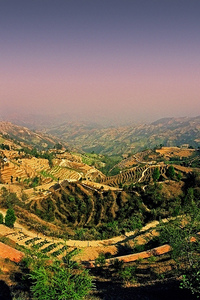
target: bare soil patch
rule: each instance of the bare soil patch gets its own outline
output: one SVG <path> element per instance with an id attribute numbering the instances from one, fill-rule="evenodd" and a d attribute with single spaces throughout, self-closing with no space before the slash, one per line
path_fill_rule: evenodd
<path id="1" fill-rule="evenodd" d="M 193 154 L 195 150 L 193 149 L 183 149 L 176 147 L 162 147 L 161 149 L 157 149 L 156 152 L 159 153 L 159 154 L 169 158 L 174 156 L 183 157 L 189 157 Z"/>
<path id="2" fill-rule="evenodd" d="M 22 259 L 24 255 L 21 251 L 19 251 L 5 244 L 0 242 L 0 257 L 3 258 L 7 258 L 12 261 L 15 262 L 19 263 Z"/>

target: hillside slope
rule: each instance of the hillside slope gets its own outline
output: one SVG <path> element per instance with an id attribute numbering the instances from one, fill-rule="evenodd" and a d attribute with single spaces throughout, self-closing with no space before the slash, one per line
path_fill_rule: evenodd
<path id="1" fill-rule="evenodd" d="M 35 146 L 41 149 L 53 148 L 56 144 L 61 142 L 60 139 L 49 135 L 50 134 L 43 134 L 38 132 L 34 132 L 29 129 L 28 128 L 16 125 L 9 122 L 5 122 L 1 121 L 0 124 L 0 134 L 2 138 L 16 140 L 17 144 L 24 143 L 27 145 Z M 61 143 L 66 147 L 68 146 L 65 141 Z"/>

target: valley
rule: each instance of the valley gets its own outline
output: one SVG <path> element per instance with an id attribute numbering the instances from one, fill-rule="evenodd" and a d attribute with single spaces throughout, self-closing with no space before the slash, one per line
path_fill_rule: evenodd
<path id="1" fill-rule="evenodd" d="M 180 139 L 181 144 L 168 146 L 159 144 L 147 149 L 144 142 L 143 149 L 135 144 L 133 152 L 113 145 L 111 152 L 104 150 L 95 152 L 93 148 L 88 148 L 89 152 L 84 152 L 85 147 L 80 148 L 76 140 L 80 139 L 81 144 L 80 132 L 74 135 L 74 147 L 71 143 L 69 136 L 64 143 L 61 136 L 57 138 L 32 132 L 29 129 L 3 122 L 0 126 L 0 211 L 4 219 L 9 208 L 13 209 L 17 219 L 13 229 L 0 223 L 0 241 L 20 250 L 25 253 L 28 249 L 33 250 L 53 258 L 61 260 L 67 255 L 81 249 L 75 255 L 75 260 L 84 266 L 94 269 L 94 273 L 102 272 L 102 268 L 112 273 L 112 266 L 116 259 L 122 262 L 125 268 L 142 268 L 137 263 L 142 260 L 148 260 L 152 266 L 146 267 L 146 271 L 150 268 L 152 273 L 156 267 L 162 268 L 162 260 L 171 261 L 171 244 L 163 243 L 159 237 L 162 224 L 169 223 L 183 215 L 188 203 L 199 206 L 200 156 L 198 138 L 198 121 L 194 126 L 197 130 L 194 136 L 190 136 L 190 140 Z M 153 276 L 154 280 L 160 280 L 167 267 L 163 261 L 163 272 L 159 271 L 159 275 Z M 128 277 L 124 280 L 118 273 L 117 282 L 121 277 L 121 285 L 132 284 Z M 174 261 L 169 269 L 169 274 L 164 276 L 172 278 Z M 118 131 L 120 143 L 126 144 L 121 131 Z M 182 131 L 184 137 L 187 123 L 190 127 L 192 120 L 188 123 L 184 121 Z M 160 123 L 175 122 L 166 119 L 153 125 L 162 127 Z M 94 143 L 101 144 L 102 133 Z M 92 135 L 87 144 L 91 146 Z M 200 224 L 195 223 L 197 232 Z M 106 280 L 102 274 L 100 280 Z M 148 282 L 152 280 L 148 274 Z M 137 285 L 141 284 L 140 278 Z"/>

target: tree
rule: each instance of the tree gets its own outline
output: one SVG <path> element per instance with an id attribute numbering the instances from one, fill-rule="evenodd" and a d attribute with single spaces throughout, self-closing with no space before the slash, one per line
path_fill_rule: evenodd
<path id="1" fill-rule="evenodd" d="M 1 205 L 6 208 L 11 208 L 13 204 L 14 205 L 18 200 L 18 197 L 17 197 L 16 193 L 9 192 L 5 187 L 2 187 L 1 192 Z"/>
<path id="2" fill-rule="evenodd" d="M 3 216 L 3 215 L 4 214 L 0 213 L 0 224 L 3 224 L 3 218 L 4 220 Z"/>
<path id="3" fill-rule="evenodd" d="M 167 170 L 167 176 L 171 179 L 173 179 L 175 175 L 175 171 L 173 166 L 170 165 Z"/>
<path id="4" fill-rule="evenodd" d="M 12 228 L 13 226 L 14 228 L 14 224 L 16 220 L 16 217 L 13 209 L 11 208 L 9 208 L 6 213 L 5 220 L 5 225 Z"/>
<path id="5" fill-rule="evenodd" d="M 55 149 L 60 150 L 61 150 L 63 146 L 61 145 L 63 144 L 57 143 L 56 143 L 54 147 Z"/>
<path id="6" fill-rule="evenodd" d="M 154 182 L 158 180 L 160 176 L 160 172 L 158 167 L 156 167 L 153 172 L 152 177 Z"/>
<path id="7" fill-rule="evenodd" d="M 43 254 L 39 253 L 30 253 L 30 255 L 26 257 L 26 261 L 30 271 L 29 277 L 32 282 L 31 288 L 32 296 L 34 296 L 30 299 L 37 300 L 52 300 L 56 299 L 65 300 L 79 300 L 83 299 L 89 292 L 93 288 L 92 278 L 89 274 L 87 270 L 83 268 L 71 259 L 73 255 L 77 254 L 77 249 L 67 254 L 61 261 L 56 258 L 52 258 L 50 259 Z"/>

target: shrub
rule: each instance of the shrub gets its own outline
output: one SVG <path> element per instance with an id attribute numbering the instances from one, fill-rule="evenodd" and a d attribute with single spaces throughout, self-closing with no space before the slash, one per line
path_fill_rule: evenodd
<path id="1" fill-rule="evenodd" d="M 182 217 L 178 217 L 172 221 L 166 224 L 162 224 L 160 230 L 160 238 L 162 243 L 169 243 L 172 248 L 171 255 L 176 263 L 178 275 L 182 277 L 182 282 L 181 287 L 190 289 L 192 293 L 195 293 L 198 297 L 200 294 L 200 256 L 199 258 L 200 241 L 196 234 L 200 229 L 200 209 L 194 199 L 193 198 L 193 202 L 188 204 L 185 208 L 182 214 Z"/>
<path id="2" fill-rule="evenodd" d="M 122 270 L 123 264 L 124 264 L 123 261 L 118 260 L 120 259 L 115 259 L 112 264 L 112 266 L 114 269 L 114 270 L 118 272 Z"/>
<path id="3" fill-rule="evenodd" d="M 82 268 L 75 262 L 70 258 L 74 255 L 70 253 L 64 258 L 62 262 L 58 259 L 54 259 L 50 262 L 48 258 L 42 256 L 38 252 L 37 259 L 32 260 L 29 264 L 30 272 L 29 276 L 32 282 L 31 290 L 33 297 L 30 299 L 37 300 L 50 300 L 55 299 L 66 300 L 70 300 L 74 299 L 79 300 L 83 299 L 89 292 L 93 286 L 92 279 L 87 270 Z"/>
<path id="4" fill-rule="evenodd" d="M 95 266 L 98 266 L 103 267 L 105 265 L 105 261 L 106 262 L 104 253 L 100 253 L 99 255 L 95 260 Z"/>
<path id="5" fill-rule="evenodd" d="M 129 266 L 131 267 L 126 267 L 121 270 L 120 269 L 119 276 L 124 282 L 134 282 L 135 280 L 135 273 L 137 268 L 134 266 Z"/>

